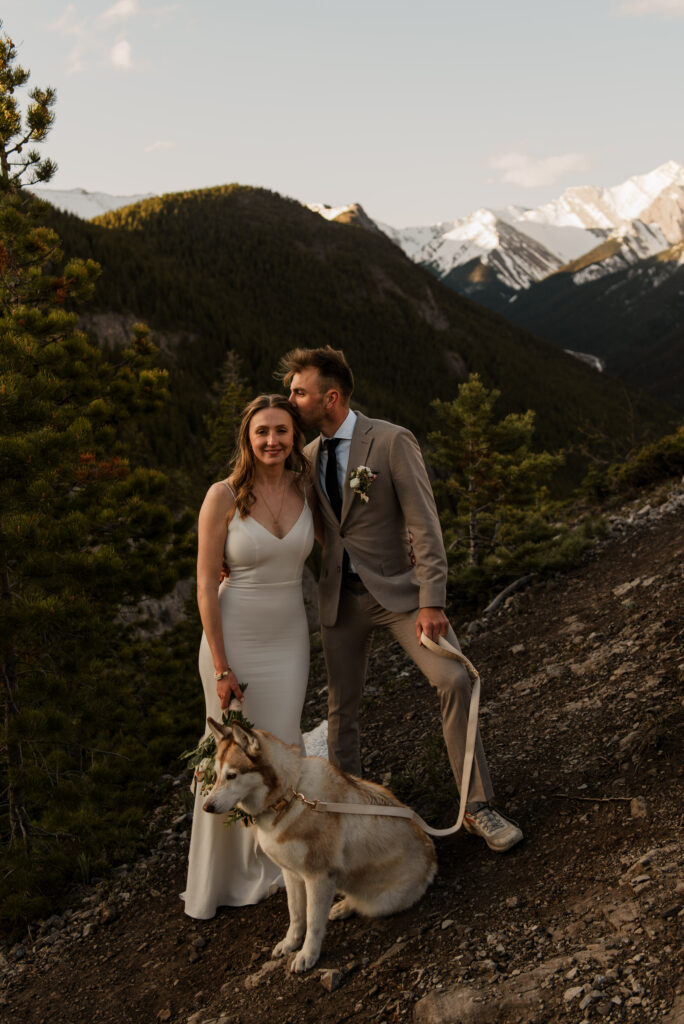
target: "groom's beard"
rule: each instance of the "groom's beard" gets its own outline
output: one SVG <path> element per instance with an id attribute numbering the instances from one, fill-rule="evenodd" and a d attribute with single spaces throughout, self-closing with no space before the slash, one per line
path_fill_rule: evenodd
<path id="1" fill-rule="evenodd" d="M 301 423 L 305 430 L 313 430 L 320 432 L 325 419 L 324 401 L 321 398 L 320 407 L 312 408 L 305 410 L 298 409 Z"/>

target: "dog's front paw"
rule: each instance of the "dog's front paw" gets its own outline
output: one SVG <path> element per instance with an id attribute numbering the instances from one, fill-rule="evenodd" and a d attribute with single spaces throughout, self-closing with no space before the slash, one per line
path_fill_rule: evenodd
<path id="1" fill-rule="evenodd" d="M 315 965 L 319 958 L 319 952 L 314 953 L 308 952 L 303 948 L 293 959 L 290 969 L 292 973 L 301 973 L 306 971 Z"/>
<path id="2" fill-rule="evenodd" d="M 273 959 L 284 956 L 298 949 L 301 944 L 303 937 L 291 936 L 288 934 L 285 938 L 278 943 L 274 948 L 271 955 Z"/>

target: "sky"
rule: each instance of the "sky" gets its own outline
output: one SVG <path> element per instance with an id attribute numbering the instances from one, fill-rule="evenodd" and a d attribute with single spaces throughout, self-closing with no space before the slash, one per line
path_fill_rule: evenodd
<path id="1" fill-rule="evenodd" d="M 538 206 L 576 184 L 612 186 L 671 160 L 684 164 L 681 104 L 684 93 L 684 0 L 185 0 L 181 3 L 158 0 L 2 0 L 3 29 L 18 49 L 19 63 L 32 71 L 29 86 L 54 86 L 57 91 L 56 123 L 43 149 L 60 167 L 50 187 L 125 195 L 173 192 L 234 182 L 265 187 L 299 200 L 339 206 L 359 201 L 372 218 L 399 228 L 460 218 L 481 207 Z"/>

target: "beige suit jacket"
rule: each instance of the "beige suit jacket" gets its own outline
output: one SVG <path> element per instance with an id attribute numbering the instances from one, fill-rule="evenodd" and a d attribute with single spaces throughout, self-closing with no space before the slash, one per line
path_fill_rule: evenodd
<path id="1" fill-rule="evenodd" d="M 358 413 L 351 442 L 340 522 L 336 518 L 319 480 L 320 436 L 308 445 L 305 451 L 312 464 L 313 482 L 319 501 L 325 532 L 319 588 L 320 623 L 328 627 L 334 626 L 337 618 L 342 576 L 343 553 L 346 548 L 355 570 L 370 593 L 381 606 L 392 612 L 406 612 L 421 607 L 444 607 L 446 603 L 447 562 L 437 510 L 421 451 L 413 434 L 402 427 Z M 377 476 L 368 489 L 369 502 L 365 504 L 349 486 L 349 473 L 359 465 L 368 465 Z M 411 563 L 408 530 L 414 537 L 415 567 Z"/>

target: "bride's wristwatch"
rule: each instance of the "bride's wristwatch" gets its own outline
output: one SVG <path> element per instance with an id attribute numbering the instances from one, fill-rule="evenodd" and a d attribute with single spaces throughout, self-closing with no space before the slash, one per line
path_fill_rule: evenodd
<path id="1" fill-rule="evenodd" d="M 217 682 L 226 677 L 231 673 L 232 669 L 229 668 L 220 672 L 214 670 L 215 681 Z"/>

